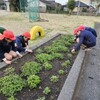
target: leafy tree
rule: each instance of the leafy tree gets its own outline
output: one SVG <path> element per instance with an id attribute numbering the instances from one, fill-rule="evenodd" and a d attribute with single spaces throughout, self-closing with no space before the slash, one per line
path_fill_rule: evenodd
<path id="1" fill-rule="evenodd" d="M 75 0 L 68 0 L 67 6 L 69 10 L 69 13 L 70 15 L 75 7 Z"/>
<path id="2" fill-rule="evenodd" d="M 98 13 L 100 5 L 100 0 L 91 0 L 91 3 L 95 3 L 96 9 L 96 15 L 98 15 Z"/>

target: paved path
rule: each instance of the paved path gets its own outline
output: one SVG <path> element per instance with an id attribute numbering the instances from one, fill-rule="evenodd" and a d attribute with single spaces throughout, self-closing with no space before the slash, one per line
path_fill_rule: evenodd
<path id="1" fill-rule="evenodd" d="M 82 68 L 81 74 L 79 79 L 77 88 L 75 94 L 74 98 L 72 99 L 75 100 L 100 100 L 100 24 L 96 24 L 96 27 L 95 27 L 97 30 L 99 34 L 98 35 L 97 43 L 96 47 L 95 47 L 90 51 L 86 52 L 86 57 L 84 62 Z"/>

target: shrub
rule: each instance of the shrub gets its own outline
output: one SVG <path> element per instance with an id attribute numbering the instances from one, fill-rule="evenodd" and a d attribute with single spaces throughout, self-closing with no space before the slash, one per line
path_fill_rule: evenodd
<path id="1" fill-rule="evenodd" d="M 10 68 L 6 68 L 4 71 L 4 75 L 16 74 L 15 73 L 15 69 L 12 67 L 8 67 Z"/>
<path id="2" fill-rule="evenodd" d="M 60 53 L 53 53 L 50 55 L 52 55 L 54 59 L 63 59 L 64 57 L 64 55 Z"/>
<path id="3" fill-rule="evenodd" d="M 25 85 L 25 81 L 22 80 L 21 77 L 20 77 L 17 75 L 11 75 L 3 77 L 0 79 L 0 89 L 1 93 L 2 93 L 6 96 L 11 96 L 15 94 L 17 92 L 22 90 L 22 89 Z"/>
<path id="4" fill-rule="evenodd" d="M 48 62 L 45 62 L 43 65 L 46 70 L 48 70 L 52 69 L 52 65 Z"/>
<path id="5" fill-rule="evenodd" d="M 45 90 L 44 88 L 43 93 L 47 95 L 47 93 L 48 95 L 51 91 L 49 87 L 45 87 Z"/>
<path id="6" fill-rule="evenodd" d="M 72 63 L 68 60 L 63 63 L 62 64 L 63 67 L 67 67 Z"/>
<path id="7" fill-rule="evenodd" d="M 67 47 L 71 46 L 71 43 L 67 41 L 66 40 L 65 44 Z"/>
<path id="8" fill-rule="evenodd" d="M 60 75 L 64 74 L 64 71 L 63 70 L 59 70 L 58 72 Z"/>
<path id="9" fill-rule="evenodd" d="M 47 53 L 51 53 L 62 52 L 60 51 L 66 52 L 67 51 L 67 47 L 66 47 L 62 45 L 54 45 L 56 46 L 52 45 L 54 46 L 49 46 L 44 49 Z"/>
<path id="10" fill-rule="evenodd" d="M 44 53 L 40 53 L 42 54 L 37 54 L 36 57 L 37 60 L 42 63 L 50 61 L 53 59 L 52 55 Z"/>
<path id="11" fill-rule="evenodd" d="M 39 49 L 36 50 L 36 53 L 41 54 L 39 53 L 43 53 L 43 50 L 39 48 Z"/>
<path id="12" fill-rule="evenodd" d="M 71 58 L 72 56 L 73 55 L 69 53 L 68 55 L 67 53 L 68 58 Z"/>
<path id="13" fill-rule="evenodd" d="M 45 96 L 41 97 L 36 100 L 46 100 L 45 97 Z"/>
<path id="14" fill-rule="evenodd" d="M 35 75 L 30 75 L 27 80 L 28 86 L 32 89 L 37 87 L 37 86 L 41 81 L 39 76 Z"/>
<path id="15" fill-rule="evenodd" d="M 17 100 L 13 97 L 15 96 L 12 96 L 7 99 L 8 100 Z"/>
<path id="16" fill-rule="evenodd" d="M 57 82 L 58 82 L 59 78 L 59 77 L 53 75 L 53 76 L 50 77 L 50 81 L 54 83 Z"/>
<path id="17" fill-rule="evenodd" d="M 39 73 L 42 68 L 39 63 L 35 62 L 28 62 L 24 64 L 21 69 L 22 73 L 22 76 L 25 76 L 34 75 L 38 73 Z"/>

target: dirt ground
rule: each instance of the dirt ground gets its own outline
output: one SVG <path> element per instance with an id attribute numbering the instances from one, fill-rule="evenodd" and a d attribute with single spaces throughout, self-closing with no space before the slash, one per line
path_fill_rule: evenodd
<path id="1" fill-rule="evenodd" d="M 51 92 L 51 93 L 45 96 L 47 98 L 44 100 L 57 100 L 59 94 L 66 79 L 71 68 L 71 66 L 72 66 L 77 55 L 78 54 L 75 54 L 71 57 L 70 58 L 66 55 L 70 53 L 72 46 L 72 44 L 69 48 L 68 46 L 69 50 L 68 52 L 59 52 L 61 53 L 65 56 L 64 57 L 63 59 L 55 59 L 51 61 L 52 66 L 53 66 L 52 70 L 47 70 L 43 69 L 39 74 L 39 75 L 41 79 L 42 80 L 40 85 L 35 89 L 31 89 L 27 87 L 22 90 L 23 91 L 18 92 L 15 96 L 16 99 L 17 97 L 17 100 L 38 100 L 36 99 L 44 96 L 43 92 L 44 88 L 48 86 L 49 88 L 50 86 Z M 15 63 L 11 63 L 13 64 L 6 66 L 8 67 L 6 68 L 11 67 L 15 68 L 15 72 L 18 74 L 22 73 L 21 72 L 21 70 L 20 70 L 22 65 L 26 62 L 32 61 L 36 61 L 35 58 L 36 54 L 39 54 L 36 52 L 37 48 L 36 50 L 35 48 L 34 53 L 30 54 L 28 54 L 24 57 L 22 59 L 18 59 Z M 59 76 L 59 81 L 55 83 L 53 83 L 50 81 L 50 77 L 53 75 Z M 48 46 L 52 44 L 54 40 L 54 39 L 46 43 L 40 47 L 38 47 L 43 49 L 46 46 Z M 71 63 L 68 67 L 62 67 L 62 63 L 63 63 L 69 59 Z M 7 100 L 7 97 L 1 94 L 0 95 L 0 100 Z M 4 75 L 4 73 L 3 73 L 5 69 L 4 67 L 0 72 L 0 77 Z M 64 70 L 64 74 L 60 75 L 58 73 L 59 70 Z"/>

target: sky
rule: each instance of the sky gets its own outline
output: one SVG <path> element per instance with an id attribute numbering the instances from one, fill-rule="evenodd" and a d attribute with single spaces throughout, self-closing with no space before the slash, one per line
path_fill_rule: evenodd
<path id="1" fill-rule="evenodd" d="M 56 0 L 54 1 L 63 5 L 67 3 L 67 0 Z"/>

